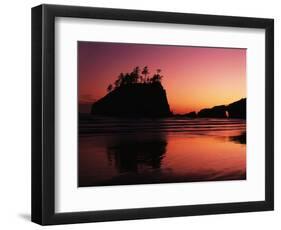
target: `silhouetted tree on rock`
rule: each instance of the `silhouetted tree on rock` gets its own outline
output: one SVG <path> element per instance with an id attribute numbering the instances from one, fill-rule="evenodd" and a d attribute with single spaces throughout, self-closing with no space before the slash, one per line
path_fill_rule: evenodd
<path id="1" fill-rule="evenodd" d="M 112 84 L 111 84 L 107 87 L 107 91 L 110 92 L 111 92 L 113 88 Z"/>
<path id="2" fill-rule="evenodd" d="M 142 73 L 144 76 L 144 83 L 148 82 L 148 77 L 147 77 L 149 74 L 148 68 L 146 65 L 143 69 Z"/>

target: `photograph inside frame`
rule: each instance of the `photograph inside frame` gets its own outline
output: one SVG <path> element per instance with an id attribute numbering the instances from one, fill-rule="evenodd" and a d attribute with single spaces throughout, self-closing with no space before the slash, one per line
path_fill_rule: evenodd
<path id="1" fill-rule="evenodd" d="M 219 47 L 207 47 L 143 44 L 97 42 L 93 41 L 78 41 L 77 47 L 78 59 L 78 187 L 147 184 L 164 183 L 222 181 L 233 180 L 246 180 L 246 56 L 247 50 L 243 48 Z"/>

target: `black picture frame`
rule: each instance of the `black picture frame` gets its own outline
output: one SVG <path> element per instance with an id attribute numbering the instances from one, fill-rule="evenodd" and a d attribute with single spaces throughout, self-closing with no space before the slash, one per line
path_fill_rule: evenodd
<path id="1" fill-rule="evenodd" d="M 84 7 L 52 5 L 42 5 L 32 8 L 32 212 L 32 221 L 42 225 L 64 224 L 90 222 L 123 220 L 149 218 L 154 218 L 216 214 L 274 210 L 274 205 L 274 19 L 239 17 L 193 14 L 131 10 L 119 9 Z M 264 28 L 266 36 L 265 41 L 265 88 L 266 92 L 265 137 L 265 200 L 233 203 L 225 203 L 181 206 L 146 208 L 80 212 L 62 213 L 55 213 L 55 89 L 55 49 L 54 45 L 55 29 L 55 17 L 64 17 L 98 19 L 118 20 L 161 23 L 204 25 L 249 28 Z"/>

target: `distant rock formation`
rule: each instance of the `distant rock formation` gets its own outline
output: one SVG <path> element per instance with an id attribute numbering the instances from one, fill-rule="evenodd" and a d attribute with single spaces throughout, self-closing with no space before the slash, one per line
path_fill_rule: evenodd
<path id="1" fill-rule="evenodd" d="M 240 100 L 230 104 L 227 106 L 227 110 L 230 118 L 235 118 L 246 119 L 246 98 L 244 98 Z"/>
<path id="2" fill-rule="evenodd" d="M 203 118 L 227 118 L 226 111 L 227 110 L 225 105 L 219 105 L 221 106 L 216 106 L 212 108 L 208 108 L 200 110 L 198 113 L 198 117 Z"/>
<path id="3" fill-rule="evenodd" d="M 203 118 L 233 118 L 246 119 L 246 98 L 244 98 L 240 100 L 232 103 L 228 105 L 224 105 L 216 106 L 212 108 L 208 108 L 200 110 L 197 115 L 198 117 Z"/>
<path id="4" fill-rule="evenodd" d="M 91 114 L 96 115 L 110 116 L 125 117 L 166 117 L 172 115 L 167 98 L 166 93 L 160 81 L 148 84 L 140 83 L 131 84 L 120 86 L 111 91 L 105 96 L 93 104 L 91 110 Z"/>
<path id="5" fill-rule="evenodd" d="M 182 115 L 189 118 L 196 118 L 197 116 L 196 112 L 194 111 L 189 113 Z"/>
<path id="6" fill-rule="evenodd" d="M 195 111 L 192 112 L 191 112 L 184 114 L 173 114 L 173 117 L 176 118 L 189 118 L 194 119 L 192 118 L 197 118 L 197 115 Z"/>

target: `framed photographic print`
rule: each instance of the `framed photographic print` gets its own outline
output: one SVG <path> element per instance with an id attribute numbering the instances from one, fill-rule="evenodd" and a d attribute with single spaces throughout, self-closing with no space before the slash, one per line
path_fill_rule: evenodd
<path id="1" fill-rule="evenodd" d="M 40 5 L 32 9 L 32 221 L 42 225 L 169 217 L 273 210 L 274 204 L 274 91 L 274 19 L 223 16 L 84 7 L 49 5 Z"/>

